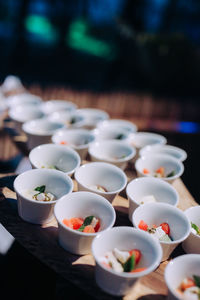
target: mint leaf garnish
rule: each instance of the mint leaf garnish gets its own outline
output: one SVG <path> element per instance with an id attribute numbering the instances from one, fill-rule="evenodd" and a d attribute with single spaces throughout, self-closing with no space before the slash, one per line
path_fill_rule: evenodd
<path id="1" fill-rule="evenodd" d="M 194 230 L 195 228 L 195 232 L 196 231 L 198 235 L 200 235 L 200 231 L 199 227 L 195 224 L 191 222 L 191 226 Z"/>
<path id="2" fill-rule="evenodd" d="M 124 270 L 124 272 L 131 272 L 135 267 L 135 256 L 133 255 L 131 256 L 130 256 L 126 262 L 125 262 L 123 266 Z"/>
<path id="3" fill-rule="evenodd" d="M 175 171 L 171 171 L 166 177 L 171 177 L 175 175 Z"/>
<path id="4" fill-rule="evenodd" d="M 79 231 L 83 231 L 85 227 L 91 224 L 94 217 L 95 216 L 89 216 L 85 218 L 84 221 L 82 225 L 78 230 Z"/>
<path id="5" fill-rule="evenodd" d="M 39 191 L 39 193 L 44 193 L 46 186 L 44 185 L 40 186 L 39 186 L 34 189 L 35 191 Z"/>
<path id="6" fill-rule="evenodd" d="M 195 282 L 196 286 L 200 288 L 200 276 L 194 275 L 193 274 L 193 278 Z"/>

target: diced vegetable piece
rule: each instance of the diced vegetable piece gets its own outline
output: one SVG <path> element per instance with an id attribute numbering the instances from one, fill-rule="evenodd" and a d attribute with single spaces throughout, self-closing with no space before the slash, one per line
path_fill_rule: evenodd
<path id="1" fill-rule="evenodd" d="M 200 276 L 194 275 L 193 274 L 193 278 L 195 282 L 196 286 L 200 288 Z"/>
<path id="2" fill-rule="evenodd" d="M 111 251 L 110 251 L 106 253 L 106 256 L 110 265 L 114 271 L 119 272 L 123 272 L 123 268 L 122 266 L 117 260 Z"/>
<path id="3" fill-rule="evenodd" d="M 200 228 L 195 224 L 191 222 L 191 226 L 194 230 L 195 228 L 195 230 L 199 236 L 200 234 Z"/>
<path id="4" fill-rule="evenodd" d="M 146 168 L 144 168 L 143 171 L 144 174 L 149 174 L 151 172 Z"/>
<path id="5" fill-rule="evenodd" d="M 165 171 L 164 167 L 161 167 L 157 169 L 156 172 L 157 173 L 161 175 L 163 177 L 164 177 L 164 173 Z"/>
<path id="6" fill-rule="evenodd" d="M 123 266 L 124 270 L 124 272 L 131 272 L 135 267 L 135 256 L 133 255 L 131 256 L 130 256 L 126 262 L 125 262 Z"/>
<path id="7" fill-rule="evenodd" d="M 95 227 L 94 228 L 95 232 L 98 232 L 100 228 L 100 221 L 99 219 Z"/>
<path id="8" fill-rule="evenodd" d="M 91 224 L 94 217 L 95 216 L 89 216 L 85 218 L 83 223 L 81 227 L 77 230 L 82 231 L 83 231 L 85 227 L 86 226 Z"/>
<path id="9" fill-rule="evenodd" d="M 39 186 L 34 189 L 35 191 L 39 191 L 40 193 L 44 193 L 46 186 L 44 185 L 40 186 Z"/>
<path id="10" fill-rule="evenodd" d="M 73 230 L 74 228 L 75 230 L 80 228 L 83 224 L 83 219 L 79 218 L 71 218 L 70 221 L 73 226 Z"/>
<path id="11" fill-rule="evenodd" d="M 130 250 L 129 253 L 132 257 L 133 254 L 135 258 L 135 263 L 138 264 L 141 258 L 141 251 L 137 249 L 132 249 L 134 250 Z"/>
<path id="12" fill-rule="evenodd" d="M 141 272 L 146 270 L 146 268 L 137 268 L 133 270 L 132 269 L 131 273 Z"/>
<path id="13" fill-rule="evenodd" d="M 73 229 L 73 226 L 69 219 L 63 219 L 63 224 L 72 229 Z"/>
<path id="14" fill-rule="evenodd" d="M 165 242 L 171 242 L 172 241 L 170 237 L 167 235 L 165 235 L 161 237 L 160 236 L 159 240 Z"/>
<path id="15" fill-rule="evenodd" d="M 147 231 L 148 227 L 148 225 L 142 220 L 141 220 L 138 225 L 139 229 L 146 231 Z"/>
<path id="16" fill-rule="evenodd" d="M 171 177 L 175 175 L 175 171 L 174 171 L 170 172 L 170 173 L 165 176 L 167 177 Z"/>
<path id="17" fill-rule="evenodd" d="M 60 141 L 61 146 L 62 145 L 66 145 L 68 143 L 65 141 Z"/>
<path id="18" fill-rule="evenodd" d="M 85 228 L 83 230 L 84 233 L 95 233 L 95 232 L 94 228 L 90 225 L 89 225 L 85 226 Z"/>
<path id="19" fill-rule="evenodd" d="M 188 288 L 195 286 L 195 281 L 194 280 L 190 278 L 187 278 L 183 280 L 180 286 L 181 290 L 184 291 Z"/>
<path id="20" fill-rule="evenodd" d="M 170 235 L 170 228 L 168 223 L 163 223 L 159 225 L 161 226 L 163 231 L 168 235 Z"/>
<path id="21" fill-rule="evenodd" d="M 111 266 L 107 263 L 103 261 L 102 263 L 101 261 L 102 265 L 104 265 L 106 268 L 111 269 Z"/>
<path id="22" fill-rule="evenodd" d="M 127 251 L 122 251 L 116 248 L 114 248 L 113 251 L 114 256 L 116 257 L 119 262 L 123 264 L 124 263 L 125 263 L 130 256 L 129 252 Z"/>

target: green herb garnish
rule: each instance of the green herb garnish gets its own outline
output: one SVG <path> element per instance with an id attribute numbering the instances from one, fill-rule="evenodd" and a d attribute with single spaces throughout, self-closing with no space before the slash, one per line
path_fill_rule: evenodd
<path id="1" fill-rule="evenodd" d="M 91 224 L 94 217 L 95 216 L 90 216 L 86 217 L 82 225 L 82 226 L 77 230 L 80 231 L 82 232 L 86 226 L 90 225 Z"/>
<path id="2" fill-rule="evenodd" d="M 131 256 L 130 256 L 126 262 L 125 262 L 123 266 L 124 272 L 131 272 L 135 267 L 135 256 L 133 255 Z"/>
<path id="3" fill-rule="evenodd" d="M 124 139 L 125 135 L 124 137 L 124 134 L 118 134 L 115 139 L 120 139 L 118 140 Z"/>
<path id="4" fill-rule="evenodd" d="M 193 274 L 193 278 L 195 282 L 196 286 L 200 288 L 200 276 L 194 275 Z"/>
<path id="5" fill-rule="evenodd" d="M 191 226 L 194 230 L 195 228 L 195 232 L 196 231 L 198 235 L 200 235 L 200 231 L 199 227 L 195 224 L 191 222 Z"/>
<path id="6" fill-rule="evenodd" d="M 44 185 L 40 186 L 39 186 L 34 189 L 35 191 L 39 191 L 39 193 L 44 193 L 46 186 Z"/>
<path id="7" fill-rule="evenodd" d="M 175 175 L 175 171 L 174 170 L 170 172 L 166 177 L 171 177 Z"/>
<path id="8" fill-rule="evenodd" d="M 70 124 L 72 124 L 76 123 L 76 118 L 74 117 L 72 117 L 70 121 Z"/>

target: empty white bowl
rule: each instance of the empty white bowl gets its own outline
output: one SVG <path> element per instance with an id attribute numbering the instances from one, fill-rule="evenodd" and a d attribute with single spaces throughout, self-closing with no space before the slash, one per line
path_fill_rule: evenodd
<path id="1" fill-rule="evenodd" d="M 116 195 L 124 189 L 127 183 L 127 178 L 124 172 L 119 168 L 111 164 L 102 162 L 92 162 L 81 166 L 80 168 L 75 171 L 74 177 L 78 184 L 78 191 L 87 191 L 94 192 L 105 197 L 108 201 L 112 202 Z M 95 189 L 96 185 L 102 187 L 107 191 L 102 191 Z"/>
<path id="2" fill-rule="evenodd" d="M 90 155 L 92 161 L 97 162 L 95 161 L 106 162 L 111 163 L 119 167 L 124 170 L 129 162 L 132 160 L 135 155 L 136 151 L 136 150 L 127 143 L 123 142 L 124 141 L 112 140 L 108 140 L 106 141 L 102 141 L 96 142 L 90 146 L 88 151 Z"/>
<path id="3" fill-rule="evenodd" d="M 60 245 L 66 250 L 72 253 L 80 255 L 87 254 L 91 253 L 91 245 L 92 241 L 96 235 L 110 228 L 114 225 L 116 216 L 114 208 L 112 206 L 105 198 L 94 193 L 86 192 L 76 192 L 65 196 L 57 202 L 54 209 L 54 213 L 58 223 L 58 237 Z M 63 224 L 63 219 L 69 219 L 75 217 L 84 218 L 88 216 L 93 216 L 100 219 L 100 227 L 99 232 L 91 233 L 86 233 L 75 230 L 72 229 Z"/>
<path id="4" fill-rule="evenodd" d="M 40 105 L 24 104 L 23 105 L 19 105 L 10 109 L 8 113 L 10 118 L 14 121 L 16 128 L 19 131 L 21 131 L 23 123 L 29 121 L 36 119 L 42 118 L 44 115 L 44 114 L 41 109 Z"/>
<path id="5" fill-rule="evenodd" d="M 137 126 L 133 123 L 129 121 L 121 119 L 110 119 L 98 123 L 97 128 L 103 128 L 114 127 L 118 127 L 118 128 L 128 132 L 129 133 L 133 133 L 137 131 Z"/>
<path id="6" fill-rule="evenodd" d="M 162 250 L 158 242 L 156 241 L 145 232 L 140 231 L 130 227 L 121 226 L 123 227 L 114 227 L 106 231 L 101 233 L 93 240 L 92 247 L 92 253 L 95 259 L 96 264 L 95 271 L 95 277 L 97 285 L 103 290 L 108 293 L 112 295 L 119 296 L 126 295 L 130 291 L 137 279 L 141 277 L 150 273 L 156 269 L 160 263 L 162 255 Z M 115 248 L 117 248 L 120 250 L 125 250 L 137 249 L 141 251 L 142 255 L 141 260 L 138 265 L 139 269 L 141 267 L 146 268 L 146 270 L 140 272 L 134 273 L 118 273 L 111 269 L 106 268 L 101 262 L 100 259 L 105 255 L 107 251 L 111 251 Z"/>
<path id="7" fill-rule="evenodd" d="M 6 102 L 9 108 L 10 106 L 10 108 L 14 107 L 14 108 L 19 105 L 31 104 L 32 105 L 38 105 L 42 103 L 42 99 L 38 96 L 28 93 L 20 93 L 22 94 L 18 94 L 7 97 Z"/>
<path id="8" fill-rule="evenodd" d="M 109 119 L 109 114 L 104 111 L 99 109 L 91 108 L 82 108 L 77 110 L 77 113 L 81 115 L 85 118 L 85 123 L 84 127 L 88 129 L 93 129 L 97 126 L 98 122 L 103 121 Z"/>
<path id="9" fill-rule="evenodd" d="M 190 234 L 187 239 L 183 242 L 182 246 L 185 252 L 188 253 L 200 254 L 200 235 L 198 235 L 194 234 L 191 230 Z M 200 229 L 200 207 L 199 205 L 197 206 L 191 207 L 184 211 L 185 214 L 189 220 L 189 221 L 191 225 L 191 222 L 198 226 Z"/>
<path id="10" fill-rule="evenodd" d="M 23 123 L 22 128 L 22 129 L 25 133 L 26 134 L 28 139 L 27 144 L 29 150 L 30 150 L 39 145 L 42 144 L 51 142 L 51 138 L 53 134 L 60 129 L 64 128 L 65 127 L 63 123 L 57 122 L 52 122 L 50 121 L 46 118 L 39 118 L 41 119 L 37 119 Z"/>
<path id="11" fill-rule="evenodd" d="M 181 148 L 169 145 L 161 145 L 155 144 L 157 145 L 148 145 L 144 147 L 139 151 L 139 155 L 142 156 L 146 156 L 150 154 L 166 154 L 171 156 L 181 161 L 182 163 L 187 157 L 187 153 L 182 149 Z"/>
<path id="12" fill-rule="evenodd" d="M 80 157 L 76 151 L 66 146 L 53 144 L 45 144 L 38 146 L 30 151 L 29 155 L 29 159 L 33 168 L 38 168 L 36 169 L 45 168 L 50 168 L 50 169 L 54 168 L 63 172 L 70 176 L 71 176 L 80 165 L 80 161 L 81 163 Z"/>
<path id="13" fill-rule="evenodd" d="M 149 155 L 138 158 L 135 163 L 135 168 L 139 177 L 146 177 L 153 176 L 154 172 L 161 167 L 164 167 L 165 173 L 166 174 L 170 174 L 173 170 L 175 173 L 175 175 L 168 177 L 161 177 L 161 179 L 167 181 L 171 183 L 182 175 L 184 171 L 184 165 L 180 161 L 173 157 L 169 155 L 165 154 L 149 154 Z M 150 173 L 148 174 L 144 174 L 144 169 L 148 169 Z"/>
<path id="14" fill-rule="evenodd" d="M 53 113 L 57 111 L 66 111 L 71 112 L 76 110 L 77 106 L 77 105 L 69 101 L 65 100 L 53 100 L 55 99 L 43 102 L 42 107 L 43 112 L 48 115 L 49 114 Z"/>
<path id="15" fill-rule="evenodd" d="M 170 235 L 173 241 L 169 242 L 160 241 L 163 250 L 163 254 L 162 261 L 167 260 L 174 249 L 187 238 L 190 232 L 190 224 L 187 218 L 183 212 L 179 209 L 169 204 L 165 203 L 149 203 L 140 206 L 136 208 L 132 216 L 132 222 L 135 227 L 138 228 L 138 223 L 142 220 L 151 227 L 153 225 L 159 226 L 162 223 L 168 223 L 170 227 Z"/>
<path id="16" fill-rule="evenodd" d="M 49 115 L 48 119 L 52 121 L 58 121 L 63 123 L 69 128 L 79 128 L 83 127 L 85 123 L 85 119 L 84 116 L 81 115 L 76 113 L 77 112 L 70 112 L 63 110 L 65 111 L 57 111 Z"/>
<path id="17" fill-rule="evenodd" d="M 85 159 L 86 155 L 87 155 L 89 146 L 95 141 L 95 137 L 93 133 L 90 131 L 86 129 L 69 129 L 65 130 L 61 130 L 52 136 L 52 142 L 56 144 L 63 144 L 73 148 L 73 149 L 77 151 L 81 158 L 81 159 Z"/>
<path id="18" fill-rule="evenodd" d="M 36 224 L 42 224 L 50 222 L 54 217 L 54 206 L 56 202 L 63 196 L 72 192 L 73 188 L 73 182 L 69 176 L 62 172 L 57 170 L 41 169 L 35 169 L 24 172 L 17 176 L 14 182 L 14 188 L 17 195 L 18 213 L 21 218 L 26 221 Z M 46 185 L 46 191 L 51 193 L 55 196 L 57 200 L 47 202 L 32 200 L 27 197 L 27 192 L 33 190 L 37 187 L 42 185 Z"/>
<path id="19" fill-rule="evenodd" d="M 128 184 L 126 188 L 126 192 L 129 202 L 129 216 L 130 222 L 132 219 L 132 215 L 134 211 L 138 206 L 142 205 L 144 204 L 140 204 L 141 199 L 144 197 L 149 196 L 153 196 L 158 203 L 162 202 L 170 204 L 174 206 L 177 206 L 179 200 L 179 196 L 177 192 L 173 186 L 166 182 L 160 179 L 151 177 L 147 178 L 148 177 L 144 177 L 140 178 L 137 178 L 133 180 Z"/>
<path id="20" fill-rule="evenodd" d="M 94 129 L 93 132 L 95 136 L 97 141 L 108 140 L 118 140 L 126 142 L 130 141 L 129 140 L 130 133 L 118 127 L 108 126 L 110 127 L 106 127 L 98 128 Z"/>
<path id="21" fill-rule="evenodd" d="M 186 254 L 177 257 L 170 261 L 166 267 L 164 275 L 165 281 L 167 285 L 168 289 L 168 300 L 179 300 L 183 299 L 180 294 L 177 290 L 184 279 L 190 277 L 188 278 L 193 278 L 193 274 L 194 275 L 200 276 L 200 255 L 196 254 Z"/>

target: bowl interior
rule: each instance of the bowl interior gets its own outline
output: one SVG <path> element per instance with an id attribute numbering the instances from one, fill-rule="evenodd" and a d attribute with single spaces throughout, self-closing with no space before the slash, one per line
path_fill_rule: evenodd
<path id="1" fill-rule="evenodd" d="M 64 195 L 72 191 L 73 185 L 72 180 L 66 175 L 62 172 L 55 170 L 39 170 L 35 169 L 37 170 L 32 170 L 25 172 L 21 174 L 16 178 L 15 185 L 14 185 L 17 192 L 25 196 L 26 193 L 35 189 L 36 187 L 44 185 L 46 186 L 46 191 L 51 193 L 55 195 L 57 199 L 61 198 Z"/>
<path id="2" fill-rule="evenodd" d="M 63 128 L 64 125 L 61 123 L 48 121 L 46 118 L 44 118 L 35 120 L 25 123 L 24 122 L 23 128 L 25 131 L 31 134 L 46 135 L 52 134 L 57 130 Z"/>
<path id="3" fill-rule="evenodd" d="M 162 202 L 167 203 L 173 205 L 177 205 L 178 201 L 178 195 L 174 188 L 169 184 L 160 179 L 154 178 L 139 178 L 130 182 L 127 187 L 127 191 L 128 197 L 129 197 L 135 202 L 139 204 L 141 199 L 146 196 L 153 195 L 157 202 Z"/>
<path id="4" fill-rule="evenodd" d="M 137 148 L 141 148 L 147 145 L 158 144 L 165 144 L 166 142 L 166 138 L 163 136 L 158 134 L 145 132 L 139 132 L 134 134 L 133 135 L 132 142 Z"/>
<path id="5" fill-rule="evenodd" d="M 71 145 L 77 147 L 81 146 L 85 146 L 94 141 L 95 138 L 93 134 L 90 132 L 86 130 L 80 130 L 76 129 L 74 130 L 60 131 L 54 135 L 52 139 L 54 141 L 52 142 L 59 143 L 66 142 L 67 145 Z"/>
<path id="6" fill-rule="evenodd" d="M 52 113 L 56 111 L 66 110 L 67 111 L 72 111 L 76 109 L 76 105 L 73 103 L 69 101 L 63 100 L 50 100 L 48 101 L 43 103 L 43 109 L 44 113 L 48 114 Z"/>
<path id="7" fill-rule="evenodd" d="M 126 183 L 126 178 L 123 172 L 118 168 L 109 164 L 99 163 L 89 163 L 87 164 L 82 166 L 76 171 L 75 176 L 78 182 L 79 182 L 86 187 L 92 189 L 92 186 L 100 186 L 104 188 L 108 192 L 114 192 L 122 188 Z"/>
<path id="8" fill-rule="evenodd" d="M 84 116 L 85 117 L 87 122 L 92 123 L 96 123 L 101 121 L 104 120 L 108 119 L 108 114 L 104 111 L 97 109 L 86 108 L 82 109 L 76 110 L 78 111 L 76 112 Z"/>
<path id="9" fill-rule="evenodd" d="M 88 216 L 94 216 L 100 219 L 100 230 L 104 230 L 115 223 L 115 213 L 114 209 L 110 203 L 105 199 L 103 197 L 99 196 L 94 193 L 84 192 L 77 192 L 63 197 L 57 204 L 55 209 L 56 217 L 61 223 L 64 218 L 69 219 L 75 217 L 79 217 L 83 219 Z"/>
<path id="10" fill-rule="evenodd" d="M 158 226 L 162 223 L 168 223 L 170 227 L 170 235 L 173 241 L 177 241 L 187 237 L 190 231 L 190 225 L 187 219 L 182 211 L 181 211 L 177 208 L 171 205 L 162 203 L 148 203 L 150 204 L 145 204 L 138 207 L 134 212 L 132 218 L 133 222 L 136 227 L 138 227 L 139 222 L 142 220 L 150 226 L 154 225 Z"/>
<path id="11" fill-rule="evenodd" d="M 37 168 L 54 168 L 64 172 L 68 172 L 72 171 L 80 165 L 80 159 L 78 155 L 75 151 L 70 148 L 59 145 L 49 144 L 47 145 L 43 145 L 39 146 L 31 151 L 29 157 L 32 164 Z"/>
<path id="12" fill-rule="evenodd" d="M 149 145 L 140 150 L 140 154 L 141 156 L 145 156 L 149 154 L 157 153 L 166 154 L 171 156 L 181 161 L 185 160 L 187 155 L 185 151 L 177 147 L 172 146 L 168 145 Z"/>
<path id="13" fill-rule="evenodd" d="M 118 127 L 118 128 L 128 132 L 128 133 L 132 132 L 136 132 L 137 130 L 137 126 L 134 124 L 128 121 L 119 119 L 109 119 L 111 120 L 106 120 L 98 124 L 98 128 L 101 128 L 106 127 L 106 128 L 110 126 L 114 127 Z"/>
<path id="14" fill-rule="evenodd" d="M 94 132 L 98 140 L 124 140 L 128 138 L 129 134 L 125 131 L 118 127 L 105 127 L 107 128 L 95 129 Z"/>
<path id="15" fill-rule="evenodd" d="M 81 115 L 76 114 L 65 111 L 60 111 L 52 113 L 49 117 L 49 119 L 53 121 L 58 121 L 68 125 L 69 126 L 73 127 L 74 126 L 84 122 L 84 117 Z"/>
<path id="16" fill-rule="evenodd" d="M 44 115 L 39 106 L 31 105 L 25 104 L 27 105 L 20 106 L 22 105 L 15 107 L 17 108 L 12 108 L 9 112 L 10 117 L 15 120 L 23 122 L 30 120 L 31 120 L 43 117 Z"/>

